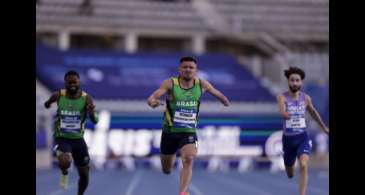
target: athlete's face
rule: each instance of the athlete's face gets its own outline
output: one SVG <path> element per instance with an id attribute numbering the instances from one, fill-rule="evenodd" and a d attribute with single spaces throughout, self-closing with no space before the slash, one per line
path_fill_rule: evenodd
<path id="1" fill-rule="evenodd" d="M 65 87 L 68 92 L 68 93 L 72 94 L 76 94 L 78 91 L 80 87 L 80 81 L 78 77 L 74 75 L 69 75 L 71 76 L 67 76 L 65 80 Z"/>
<path id="2" fill-rule="evenodd" d="M 300 90 L 302 85 L 302 80 L 299 74 L 292 74 L 290 76 L 289 75 L 288 84 L 290 91 L 294 93 Z"/>
<path id="3" fill-rule="evenodd" d="M 195 62 L 191 61 L 185 61 L 181 63 L 179 67 L 179 72 L 181 77 L 186 80 L 190 80 L 194 78 L 196 75 L 197 70 L 197 66 Z"/>

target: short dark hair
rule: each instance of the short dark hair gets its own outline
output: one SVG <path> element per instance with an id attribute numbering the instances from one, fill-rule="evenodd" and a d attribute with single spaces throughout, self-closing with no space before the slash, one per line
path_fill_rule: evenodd
<path id="1" fill-rule="evenodd" d="M 64 76 L 64 79 L 65 81 L 68 76 L 77 76 L 75 77 L 80 78 L 79 74 L 77 74 L 79 73 L 73 70 L 69 70 L 71 71 L 66 72 Z"/>
<path id="2" fill-rule="evenodd" d="M 190 56 L 185 56 L 180 59 L 180 63 L 184 62 L 185 61 L 191 61 L 197 64 L 197 60 L 194 58 Z"/>
<path id="3" fill-rule="evenodd" d="M 305 72 L 301 69 L 297 67 L 289 67 L 289 69 L 285 70 L 284 69 L 284 74 L 288 80 L 291 74 L 296 74 L 300 75 L 300 76 L 303 81 L 305 78 Z"/>

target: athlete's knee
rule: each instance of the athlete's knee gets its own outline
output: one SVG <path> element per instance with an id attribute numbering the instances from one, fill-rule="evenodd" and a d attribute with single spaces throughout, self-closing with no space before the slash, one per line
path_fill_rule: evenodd
<path id="1" fill-rule="evenodd" d="M 163 168 L 162 170 L 164 174 L 169 175 L 171 172 L 171 168 Z"/>
<path id="2" fill-rule="evenodd" d="M 59 160 L 65 162 L 70 162 L 71 160 L 71 155 L 67 154 L 63 154 L 59 156 Z"/>
<path id="3" fill-rule="evenodd" d="M 162 172 L 167 175 L 169 175 L 170 174 L 172 170 L 172 166 L 171 165 L 163 164 L 162 168 Z"/>
<path id="4" fill-rule="evenodd" d="M 287 167 L 289 168 L 286 168 L 287 177 L 290 179 L 294 177 L 294 169 L 291 167 Z"/>
<path id="5" fill-rule="evenodd" d="M 191 166 L 193 164 L 194 158 L 196 156 L 192 155 L 187 155 L 182 158 L 183 166 Z"/>
<path id="6" fill-rule="evenodd" d="M 62 153 L 64 154 L 60 154 L 58 157 L 60 167 L 69 168 L 71 164 L 71 155 L 67 153 Z"/>
<path id="7" fill-rule="evenodd" d="M 308 169 L 308 165 L 307 161 L 302 161 L 300 164 L 300 169 L 303 170 L 307 170 Z"/>
<path id="8" fill-rule="evenodd" d="M 162 168 L 162 172 L 167 175 L 170 174 L 174 166 L 175 160 L 175 155 L 161 155 L 160 157 Z"/>

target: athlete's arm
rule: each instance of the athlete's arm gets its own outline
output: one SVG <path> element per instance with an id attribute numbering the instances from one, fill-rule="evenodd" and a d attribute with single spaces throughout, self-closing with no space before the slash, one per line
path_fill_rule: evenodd
<path id="1" fill-rule="evenodd" d="M 285 98 L 284 96 L 280 94 L 280 95 L 277 96 L 277 100 L 279 105 L 279 111 L 281 115 L 285 120 L 290 119 L 289 115 L 286 111 Z"/>
<path id="2" fill-rule="evenodd" d="M 329 130 L 327 126 L 326 126 L 322 120 L 320 115 L 312 103 L 312 102 L 311 98 L 307 95 L 305 97 L 307 104 L 307 109 L 308 111 L 312 117 L 319 125 L 325 133 L 329 134 Z"/>
<path id="3" fill-rule="evenodd" d="M 160 97 L 164 95 L 166 92 L 172 88 L 172 84 L 171 79 L 167 79 L 165 80 L 164 80 L 160 87 L 160 88 L 153 92 L 151 96 L 148 98 L 147 102 L 150 107 L 155 108 L 159 106 L 164 104 L 160 102 Z"/>
<path id="4" fill-rule="evenodd" d="M 55 92 L 51 95 L 51 96 L 44 104 L 45 108 L 48 108 L 46 109 L 50 108 L 51 104 L 57 101 L 59 97 L 60 93 L 59 95 L 59 91 Z"/>
<path id="5" fill-rule="evenodd" d="M 89 95 L 87 95 L 86 98 L 86 111 L 90 119 L 94 124 L 98 123 L 98 116 L 96 111 L 95 110 L 95 105 L 94 105 L 92 97 Z"/>
<path id="6" fill-rule="evenodd" d="M 227 97 L 223 95 L 220 91 L 214 88 L 213 85 L 208 82 L 208 81 L 201 79 L 202 88 L 203 92 L 207 91 L 208 92 L 214 96 L 218 99 L 219 99 L 221 103 L 225 106 L 229 106 L 230 104 L 230 103 Z"/>

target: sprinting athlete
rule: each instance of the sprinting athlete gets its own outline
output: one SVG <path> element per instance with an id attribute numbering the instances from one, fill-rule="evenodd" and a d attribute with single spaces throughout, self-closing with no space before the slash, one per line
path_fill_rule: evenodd
<path id="1" fill-rule="evenodd" d="M 148 98 L 148 104 L 152 109 L 164 104 L 159 101 L 161 96 L 167 93 L 166 106 L 166 110 L 164 113 L 164 118 L 160 149 L 161 147 L 161 154 L 160 156 L 162 165 L 163 173 L 170 174 L 176 158 L 176 152 L 180 150 L 183 168 L 180 174 L 180 178 L 179 195 L 188 195 L 188 188 L 192 175 L 193 161 L 197 154 L 197 139 L 196 130 L 198 122 L 198 118 L 200 102 L 200 97 L 204 92 L 208 92 L 220 100 L 221 103 L 225 106 L 229 106 L 229 100 L 220 92 L 211 85 L 208 81 L 200 79 L 196 77 L 197 69 L 197 61 L 191 57 L 184 57 L 180 59 L 179 72 L 179 76 L 170 78 L 163 81 L 162 85 Z"/>
<path id="2" fill-rule="evenodd" d="M 300 174 L 299 187 L 300 195 L 305 195 L 308 177 L 308 166 L 309 156 L 312 147 L 312 143 L 306 130 L 305 114 L 307 110 L 311 116 L 319 125 L 325 133 L 329 134 L 329 128 L 325 125 L 316 109 L 313 105 L 310 96 L 301 91 L 302 82 L 305 77 L 305 71 L 295 67 L 291 67 L 283 72 L 288 80 L 289 91 L 285 92 L 277 97 L 279 106 L 280 113 L 284 119 L 283 130 L 283 139 L 282 137 L 284 156 L 284 162 L 286 171 L 288 178 L 292 178 L 294 175 L 294 167 L 296 159 L 298 158 L 300 166 Z"/>
<path id="3" fill-rule="evenodd" d="M 56 144 L 56 152 L 59 163 L 59 167 L 61 171 L 61 175 L 60 184 L 62 188 L 66 189 L 68 185 L 68 169 L 70 166 L 73 158 L 74 163 L 77 168 L 79 176 L 78 189 L 78 195 L 83 195 L 88 185 L 89 179 L 89 162 L 90 160 L 87 146 L 83 138 L 84 132 L 84 123 L 87 115 L 95 125 L 98 121 L 98 119 L 91 96 L 85 92 L 80 90 L 80 81 L 79 74 L 74 71 L 69 71 L 64 76 L 65 88 L 55 92 L 53 94 L 44 104 L 46 108 L 50 108 L 52 103 L 57 103 L 57 114 L 54 126 L 54 136 Z"/>

